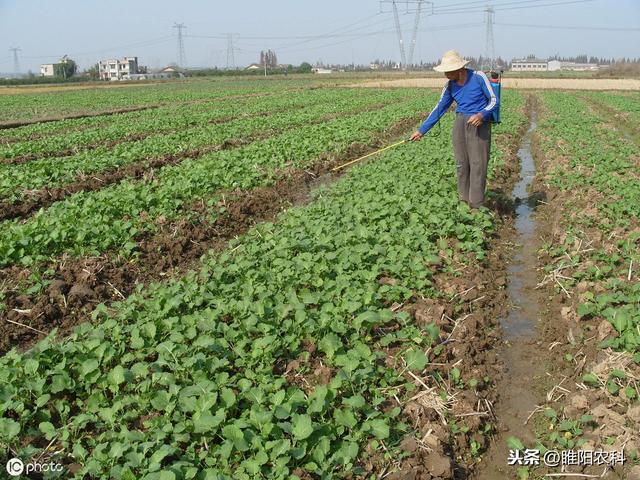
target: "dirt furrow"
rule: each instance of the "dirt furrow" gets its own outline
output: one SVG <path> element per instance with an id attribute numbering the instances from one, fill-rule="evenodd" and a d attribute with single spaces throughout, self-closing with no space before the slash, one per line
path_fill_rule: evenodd
<path id="1" fill-rule="evenodd" d="M 17 128 L 30 125 L 75 119 L 116 115 L 117 114 L 156 109 L 166 105 L 164 104 L 154 104 L 145 106 L 131 107 L 109 110 L 99 112 L 72 114 L 54 117 L 46 117 L 29 120 L 0 122 L 0 130 Z"/>
<path id="2" fill-rule="evenodd" d="M 401 406 L 406 421 L 418 432 L 403 439 L 399 446 L 410 455 L 399 461 L 399 470 L 388 477 L 394 480 L 414 479 L 418 480 L 475 478 L 479 467 L 478 456 L 489 449 L 499 419 L 496 415 L 496 406 L 501 396 L 496 384 L 504 369 L 497 346 L 501 343 L 500 320 L 508 314 L 507 270 L 512 254 L 511 244 L 514 228 L 514 203 L 505 192 L 510 192 L 519 177 L 517 152 L 524 129 L 514 135 L 502 134 L 494 140 L 498 149 L 505 153 L 504 165 L 495 173 L 495 179 L 489 184 L 490 199 L 488 206 L 496 216 L 497 230 L 488 240 L 490 248 L 485 262 L 462 262 L 454 269 L 462 274 L 458 276 L 442 272 L 435 276 L 437 290 L 443 294 L 439 300 L 415 298 L 403 309 L 409 312 L 418 325 L 434 323 L 439 327 L 444 339 L 439 347 L 444 349 L 439 356 L 430 352 L 428 374 L 418 378 L 407 375 L 407 381 L 415 384 L 417 393 L 413 399 Z M 432 392 L 425 388 L 426 382 L 433 382 L 429 376 L 439 376 L 443 380 Z M 451 378 L 452 369 L 459 370 L 459 380 Z M 447 395 L 440 394 L 443 387 Z"/>

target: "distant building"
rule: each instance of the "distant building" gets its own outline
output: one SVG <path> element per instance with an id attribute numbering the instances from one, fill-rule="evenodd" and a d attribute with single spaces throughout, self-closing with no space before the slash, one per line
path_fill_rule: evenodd
<path id="1" fill-rule="evenodd" d="M 40 67 L 40 76 L 49 77 L 51 77 L 55 76 L 55 65 L 57 64 L 41 64 Z"/>
<path id="2" fill-rule="evenodd" d="M 177 66 L 173 65 L 170 65 L 166 67 L 158 71 L 160 72 L 157 73 L 164 73 L 173 74 L 174 76 L 178 76 L 183 77 L 186 71 L 183 69 Z"/>
<path id="3" fill-rule="evenodd" d="M 256 70 L 263 69 L 263 65 L 262 67 L 261 65 L 256 63 L 253 63 L 251 64 L 244 69 L 247 70 Z"/>
<path id="4" fill-rule="evenodd" d="M 98 65 L 99 73 L 99 78 L 102 80 L 112 80 L 110 81 L 121 80 L 125 75 L 138 74 L 138 57 L 125 57 L 121 60 L 115 59 L 111 59 L 100 61 Z"/>
<path id="5" fill-rule="evenodd" d="M 570 71 L 585 71 L 598 70 L 602 67 L 600 65 L 593 63 L 587 63 L 567 62 L 556 60 L 552 60 L 548 62 L 548 71 L 557 71 L 561 70 Z"/>
<path id="6" fill-rule="evenodd" d="M 331 74 L 332 72 L 332 70 L 331 69 L 321 68 L 315 68 L 311 70 L 313 71 L 311 72 L 318 74 Z"/>
<path id="7" fill-rule="evenodd" d="M 181 78 L 184 76 L 182 73 L 176 73 L 173 72 L 169 73 L 150 73 L 128 74 L 122 76 L 121 80 L 126 81 L 139 81 L 146 80 L 169 79 L 178 77 Z"/>
<path id="8" fill-rule="evenodd" d="M 515 72 L 527 72 L 544 71 L 548 71 L 549 62 L 545 60 L 533 59 L 527 59 L 525 60 L 513 60 L 512 63 L 511 70 Z"/>

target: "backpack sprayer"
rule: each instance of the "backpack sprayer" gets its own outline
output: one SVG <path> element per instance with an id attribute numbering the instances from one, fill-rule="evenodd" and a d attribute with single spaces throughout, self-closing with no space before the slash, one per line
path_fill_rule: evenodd
<path id="1" fill-rule="evenodd" d="M 492 112 L 491 117 L 491 123 L 501 123 L 500 109 L 501 107 L 501 83 L 503 70 L 498 71 L 500 72 L 491 70 L 492 71 L 486 72 L 486 74 L 490 81 L 493 91 L 497 98 L 499 103 L 497 108 Z"/>
<path id="2" fill-rule="evenodd" d="M 501 105 L 501 83 L 503 71 L 491 71 L 485 73 L 490 81 L 492 89 L 498 100 L 498 107 L 491 113 L 491 123 L 501 123 L 500 109 Z M 406 139 L 380 149 L 331 169 L 332 172 L 339 170 L 345 167 L 358 162 L 387 150 L 409 142 L 410 141 Z"/>

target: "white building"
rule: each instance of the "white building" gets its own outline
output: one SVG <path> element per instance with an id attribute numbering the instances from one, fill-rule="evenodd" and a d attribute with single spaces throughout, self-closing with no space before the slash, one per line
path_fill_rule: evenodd
<path id="1" fill-rule="evenodd" d="M 181 73 L 177 72 L 175 73 L 153 73 L 135 74 L 131 74 L 123 75 L 122 80 L 124 81 L 128 81 L 141 80 L 139 81 L 148 80 L 153 80 L 170 79 L 178 77 L 183 79 L 184 75 Z"/>
<path id="2" fill-rule="evenodd" d="M 601 67 L 597 64 L 591 63 L 587 63 L 565 62 L 556 60 L 552 60 L 548 62 L 549 67 L 549 71 L 567 70 L 572 71 L 584 71 L 597 70 Z"/>
<path id="3" fill-rule="evenodd" d="M 55 64 L 41 64 L 40 67 L 40 76 L 51 77 L 55 76 L 54 69 Z"/>
<path id="4" fill-rule="evenodd" d="M 125 57 L 121 60 L 115 59 L 111 59 L 100 61 L 98 65 L 99 73 L 100 80 L 121 80 L 125 75 L 136 74 L 138 73 L 138 57 Z"/>
<path id="5" fill-rule="evenodd" d="M 513 60 L 512 63 L 511 70 L 515 72 L 527 72 L 544 71 L 548 71 L 549 67 L 549 62 L 545 60 L 533 59 L 528 59 L 524 60 Z"/>

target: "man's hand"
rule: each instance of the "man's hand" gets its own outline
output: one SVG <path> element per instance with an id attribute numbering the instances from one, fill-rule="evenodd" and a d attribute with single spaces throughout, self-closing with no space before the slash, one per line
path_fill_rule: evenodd
<path id="1" fill-rule="evenodd" d="M 410 141 L 418 141 L 424 136 L 418 131 L 417 131 L 411 136 Z"/>
<path id="2" fill-rule="evenodd" d="M 473 115 L 468 119 L 467 123 L 472 125 L 472 126 L 476 127 L 480 126 L 483 121 L 484 121 L 483 114 L 480 112 Z"/>

